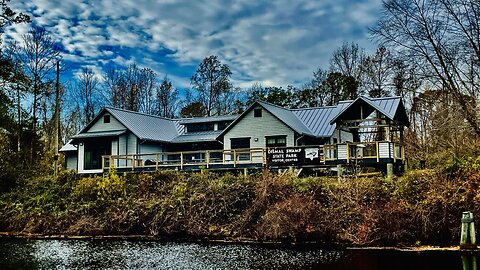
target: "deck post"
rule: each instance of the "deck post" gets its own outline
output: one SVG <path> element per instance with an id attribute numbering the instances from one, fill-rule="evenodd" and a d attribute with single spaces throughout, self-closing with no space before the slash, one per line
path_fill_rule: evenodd
<path id="1" fill-rule="evenodd" d="M 343 176 L 343 168 L 341 164 L 337 164 L 337 174 L 338 180 L 342 180 L 341 179 Z"/>
<path id="2" fill-rule="evenodd" d="M 210 152 L 208 151 L 207 150 L 205 154 L 206 158 L 206 168 L 209 168 L 210 156 Z"/>
<path id="3" fill-rule="evenodd" d="M 236 157 L 237 159 L 236 155 L 236 151 L 234 148 L 233 153 L 234 168 L 235 166 L 236 168 Z"/>
<path id="4" fill-rule="evenodd" d="M 180 152 L 180 167 L 182 171 L 183 169 L 183 158 L 184 160 L 183 156 L 183 152 Z"/>
<path id="5" fill-rule="evenodd" d="M 105 168 L 105 158 L 102 154 L 102 172 L 104 172 Z"/>
<path id="6" fill-rule="evenodd" d="M 376 141 L 376 155 L 377 163 L 380 161 L 380 157 L 379 153 L 380 149 L 379 147 L 379 143 L 380 142 Z"/>
<path id="7" fill-rule="evenodd" d="M 135 169 L 135 155 L 132 154 L 132 171 L 136 170 Z"/>
<path id="8" fill-rule="evenodd" d="M 156 152 L 156 170 L 158 170 L 159 156 L 158 152 L 157 154 Z"/>
<path id="9" fill-rule="evenodd" d="M 392 179 L 393 177 L 393 163 L 387 163 L 387 177 L 388 179 Z"/>
<path id="10" fill-rule="evenodd" d="M 243 172 L 244 176 L 248 176 L 248 168 L 244 168 Z"/>

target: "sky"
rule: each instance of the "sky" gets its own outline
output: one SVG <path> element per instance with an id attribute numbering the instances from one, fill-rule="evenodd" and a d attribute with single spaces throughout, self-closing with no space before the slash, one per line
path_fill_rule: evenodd
<path id="1" fill-rule="evenodd" d="M 328 69 L 330 57 L 333 51 L 345 42 L 354 42 L 371 54 L 377 46 L 370 39 L 368 27 L 373 26 L 381 14 L 382 0 L 275 0 L 265 1 L 247 0 L 231 1 L 211 0 L 207 1 L 183 0 L 32 0 L 24 1 L 12 0 L 9 5 L 15 10 L 30 14 L 33 24 L 45 27 L 56 41 L 61 44 L 66 70 L 63 79 L 77 75 L 82 67 L 89 67 L 100 76 L 104 71 L 113 66 L 123 67 L 133 63 L 153 69 L 161 79 L 166 73 L 174 85 L 180 89 L 190 87 L 190 79 L 202 59 L 213 54 L 231 68 L 233 85 L 246 89 L 256 82 L 266 86 L 301 86 L 312 78 L 312 72 L 319 68 Z M 31 25 L 21 24 L 8 27 L 3 39 L 20 39 Z"/>

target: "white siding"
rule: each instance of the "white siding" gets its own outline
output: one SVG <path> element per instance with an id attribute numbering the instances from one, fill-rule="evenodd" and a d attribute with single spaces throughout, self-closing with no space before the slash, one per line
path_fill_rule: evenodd
<path id="1" fill-rule="evenodd" d="M 128 138 L 127 136 L 128 142 L 128 154 L 136 154 L 138 153 L 137 142 L 137 137 L 132 133 L 128 133 Z"/>
<path id="2" fill-rule="evenodd" d="M 262 108 L 262 117 L 254 117 L 254 108 L 242 119 L 233 126 L 224 136 L 224 149 L 228 150 L 231 149 L 231 138 L 243 138 L 250 137 L 250 148 L 262 148 L 266 146 L 266 136 L 286 135 L 287 142 L 287 146 L 294 146 L 295 142 L 294 131 L 260 106 L 255 108 Z M 256 137 L 258 140 L 254 141 Z"/>
<path id="3" fill-rule="evenodd" d="M 347 159 L 348 153 L 347 149 L 347 145 L 345 144 L 339 144 L 338 146 L 337 144 L 338 159 Z"/>
<path id="4" fill-rule="evenodd" d="M 379 158 L 389 158 L 393 157 L 393 143 L 385 142 L 379 142 Z"/>
<path id="5" fill-rule="evenodd" d="M 142 143 L 144 144 L 139 144 L 139 153 L 142 154 L 153 154 L 155 155 L 150 155 L 142 156 L 141 158 L 143 161 L 144 162 L 147 160 L 155 161 L 156 159 L 156 155 L 153 153 L 159 153 L 163 152 L 163 148 L 161 144 L 160 143 L 154 144 L 156 143 Z M 159 161 L 163 160 L 162 157 L 164 156 L 160 155 L 159 156 Z"/>
<path id="6" fill-rule="evenodd" d="M 77 170 L 77 151 L 73 152 L 73 151 L 71 152 L 65 152 L 65 168 L 69 170 Z"/>
<path id="7" fill-rule="evenodd" d="M 110 116 L 110 123 L 104 123 L 104 117 L 102 117 L 106 114 L 104 114 L 100 117 L 99 117 L 97 121 L 89 128 L 87 132 L 93 132 L 106 131 L 121 130 L 125 129 L 125 126 L 124 126 L 117 120 L 112 116 Z"/>

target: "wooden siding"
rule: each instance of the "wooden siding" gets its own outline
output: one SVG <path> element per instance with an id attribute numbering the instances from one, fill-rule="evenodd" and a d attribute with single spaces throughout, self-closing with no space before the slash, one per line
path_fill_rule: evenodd
<path id="1" fill-rule="evenodd" d="M 338 146 L 337 144 L 338 159 L 347 159 L 348 155 L 347 145 L 345 144 L 339 144 Z"/>
<path id="2" fill-rule="evenodd" d="M 65 152 L 65 168 L 69 170 L 77 170 L 77 154 L 76 150 L 75 152 L 71 151 L 73 152 Z"/>
<path id="3" fill-rule="evenodd" d="M 379 142 L 379 158 L 389 158 L 393 157 L 393 144 L 388 142 Z"/>
<path id="4" fill-rule="evenodd" d="M 287 146 L 294 146 L 295 144 L 294 131 L 260 106 L 253 109 L 242 119 L 224 135 L 224 149 L 226 150 L 231 149 L 231 138 L 245 138 L 250 137 L 250 148 L 261 148 L 266 146 L 266 136 L 286 135 Z M 254 109 L 262 108 L 262 117 L 254 117 Z M 257 142 L 254 138 L 258 138 Z"/>
<path id="5" fill-rule="evenodd" d="M 91 132 L 108 131 L 121 130 L 125 129 L 125 126 L 123 125 L 117 120 L 112 116 L 110 116 L 110 123 L 104 123 L 104 117 L 102 117 L 106 114 L 104 114 L 100 117 L 99 117 L 97 121 L 89 128 L 87 132 Z"/>
<path id="6" fill-rule="evenodd" d="M 161 144 L 160 143 L 156 143 L 146 142 L 148 143 L 143 143 L 139 144 L 139 154 L 150 154 L 163 152 L 163 148 Z M 147 160 L 156 160 L 156 155 L 147 155 L 143 157 L 143 159 Z M 164 156 L 160 156 L 159 158 L 161 162 L 162 160 L 161 158 Z"/>

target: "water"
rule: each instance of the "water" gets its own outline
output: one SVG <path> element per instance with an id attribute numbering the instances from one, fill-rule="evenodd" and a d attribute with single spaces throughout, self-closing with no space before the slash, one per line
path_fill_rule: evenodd
<path id="1" fill-rule="evenodd" d="M 444 269 L 473 269 L 473 256 L 450 251 L 411 252 L 386 250 L 324 250 L 312 248 L 294 248 L 264 247 L 256 245 L 222 245 L 187 243 L 174 243 L 130 241 L 48 240 L 0 239 L 0 269 L 203 269 L 335 269 Z"/>

